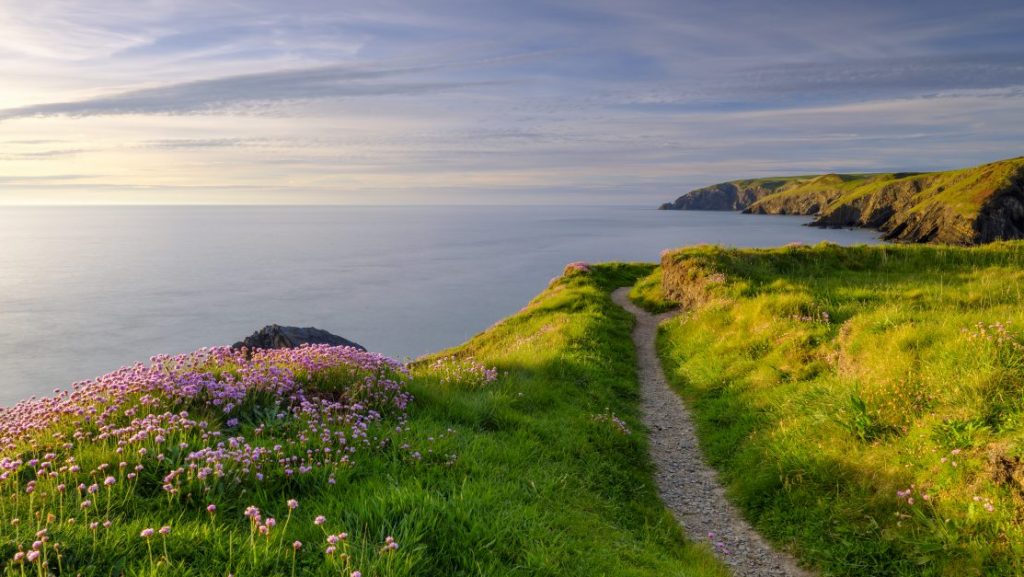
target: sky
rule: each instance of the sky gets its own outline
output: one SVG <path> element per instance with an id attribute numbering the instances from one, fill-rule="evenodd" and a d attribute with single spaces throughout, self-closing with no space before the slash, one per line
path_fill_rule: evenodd
<path id="1" fill-rule="evenodd" d="M 1024 2 L 1015 1 L 909 0 L 862 1 L 662 0 L 273 0 L 0 0 L 0 204 L 657 204 L 696 187 L 734 178 L 803 173 L 946 169 L 1024 155 Z"/>

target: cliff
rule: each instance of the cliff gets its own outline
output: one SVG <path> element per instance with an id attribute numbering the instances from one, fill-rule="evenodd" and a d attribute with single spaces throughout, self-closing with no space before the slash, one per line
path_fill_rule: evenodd
<path id="1" fill-rule="evenodd" d="M 777 178 L 769 178 L 742 180 L 721 183 L 692 191 L 680 197 L 675 202 L 662 204 L 660 210 L 706 210 L 729 211 L 743 210 L 763 198 L 775 192 L 796 179 L 805 177 L 781 177 Z"/>
<path id="2" fill-rule="evenodd" d="M 660 208 L 675 210 L 741 210 L 748 213 L 808 215 L 817 217 L 810 225 L 826 227 L 865 227 L 881 230 L 887 240 L 968 245 L 1007 239 L 1024 238 L 1024 156 L 959 170 L 925 173 L 835 174 L 733 181 L 695 190 Z"/>

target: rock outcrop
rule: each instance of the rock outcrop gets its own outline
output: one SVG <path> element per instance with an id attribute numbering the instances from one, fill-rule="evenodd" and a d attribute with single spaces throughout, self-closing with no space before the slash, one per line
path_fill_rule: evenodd
<path id="1" fill-rule="evenodd" d="M 804 215 L 817 217 L 810 225 L 825 227 L 865 227 L 880 230 L 887 240 L 965 245 L 1012 239 L 1024 238 L 1024 156 L 961 170 L 929 173 L 839 174 L 735 181 L 695 190 L 660 208 L 675 210 L 740 210 L 747 213 Z"/>
<path id="2" fill-rule="evenodd" d="M 721 183 L 693 191 L 676 199 L 673 203 L 666 203 L 660 206 L 659 210 L 698 210 L 737 211 L 745 209 L 764 197 L 771 194 L 788 182 L 788 179 L 757 179 Z"/>
<path id="3" fill-rule="evenodd" d="M 365 351 L 364 347 L 354 342 L 326 331 L 312 327 L 301 328 L 273 324 L 264 327 L 243 340 L 231 346 L 236 349 L 247 348 L 251 350 L 256 349 L 270 349 L 293 348 L 306 344 L 325 344 L 333 346 L 344 346 L 353 347 Z"/>

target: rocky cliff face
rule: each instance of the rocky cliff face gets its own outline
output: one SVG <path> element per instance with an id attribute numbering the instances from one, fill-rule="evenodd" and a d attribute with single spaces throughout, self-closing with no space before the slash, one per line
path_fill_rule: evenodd
<path id="1" fill-rule="evenodd" d="M 796 179 L 788 181 L 774 194 L 767 195 L 745 208 L 744 212 L 755 214 L 813 215 L 820 213 L 843 194 L 842 186 L 844 182 L 844 175 L 829 174 L 807 179 Z"/>
<path id="2" fill-rule="evenodd" d="M 983 207 L 978 217 L 974 223 L 974 231 L 979 242 L 986 242 L 999 239 L 1018 238 L 1024 238 L 1024 171 L 1022 171 L 1008 189 L 990 199 Z"/>
<path id="3" fill-rule="evenodd" d="M 739 211 L 745 209 L 764 197 L 771 194 L 786 182 L 784 178 L 726 182 L 695 190 L 678 198 L 674 202 L 661 205 L 659 210 L 694 210 Z"/>
<path id="4" fill-rule="evenodd" d="M 975 244 L 1000 240 L 1024 238 L 1024 158 L 1016 158 L 962 170 L 930 173 L 909 173 L 854 175 L 830 175 L 724 183 L 695 191 L 665 205 L 662 209 L 703 210 L 738 210 L 758 214 L 785 214 L 815 216 L 812 226 L 831 227 L 865 227 L 881 230 L 887 240 L 949 244 Z M 765 182 L 777 183 L 770 188 L 763 186 Z"/>

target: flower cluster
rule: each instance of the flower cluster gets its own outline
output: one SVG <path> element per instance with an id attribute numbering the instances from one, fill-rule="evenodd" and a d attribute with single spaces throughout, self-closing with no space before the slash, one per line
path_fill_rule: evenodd
<path id="1" fill-rule="evenodd" d="M 990 498 L 978 496 L 973 496 L 973 502 L 980 503 L 983 509 L 988 512 L 991 513 L 995 511 L 995 507 Z"/>
<path id="2" fill-rule="evenodd" d="M 631 435 L 631 431 L 625 422 L 614 414 L 615 413 L 607 412 L 609 413 L 592 415 L 592 417 L 595 421 L 603 423 L 609 423 L 620 433 L 624 435 Z"/>
<path id="3" fill-rule="evenodd" d="M 992 342 L 999 345 L 1007 345 L 1016 350 L 1020 351 L 1024 350 L 1024 343 L 1021 342 L 1020 338 L 1010 331 L 1011 322 L 998 322 L 987 324 L 983 322 L 978 322 L 974 327 L 962 329 L 962 333 L 971 341 L 985 341 Z"/>
<path id="4" fill-rule="evenodd" d="M 1011 322 L 997 322 L 989 324 L 979 322 L 974 327 L 962 329 L 962 333 L 968 341 L 987 345 L 995 354 L 996 361 L 1004 367 L 1011 370 L 1024 370 L 1024 338 L 1010 330 Z"/>
<path id="5" fill-rule="evenodd" d="M 931 495 L 923 490 L 917 488 L 912 484 L 907 489 L 898 490 L 896 494 L 898 499 L 910 506 L 914 506 L 915 502 L 915 493 L 919 499 L 926 502 L 931 500 Z"/>
<path id="6" fill-rule="evenodd" d="M 566 265 L 562 275 L 569 275 L 573 273 L 583 273 L 585 274 L 591 272 L 591 267 L 588 263 L 584 262 L 573 262 Z"/>
<path id="7" fill-rule="evenodd" d="M 409 371 L 397 361 L 353 348 L 318 345 L 290 349 L 249 351 L 215 347 L 183 355 L 153 357 L 151 364 L 127 367 L 46 398 L 28 400 L 0 412 L 0 514 L 16 521 L 0 528 L 0 537 L 13 541 L 22 561 L 46 560 L 46 540 L 38 537 L 25 546 L 25 539 L 80 522 L 95 532 L 131 515 L 125 508 L 133 497 L 145 498 L 155 490 L 171 503 L 187 503 L 202 495 L 232 495 L 271 481 L 294 483 L 305 476 L 333 484 L 337 470 L 349 467 L 355 454 L 380 448 L 380 440 L 372 438 L 370 426 L 386 418 L 394 418 L 402 427 L 411 395 L 405 390 Z M 247 509 L 254 533 L 269 540 L 277 521 Z M 170 525 L 141 530 L 141 538 L 168 537 Z M 203 507 L 213 521 L 218 508 L 211 503 Z M 19 519 L 25 519 L 31 531 L 23 530 Z M 289 501 L 289 518 L 298 502 Z"/>
<path id="8" fill-rule="evenodd" d="M 439 377 L 442 383 L 463 385 L 473 388 L 481 387 L 497 380 L 499 374 L 495 368 L 489 368 L 482 364 L 472 357 L 458 357 L 453 355 L 438 358 L 431 363 L 430 368 L 433 373 Z"/>

